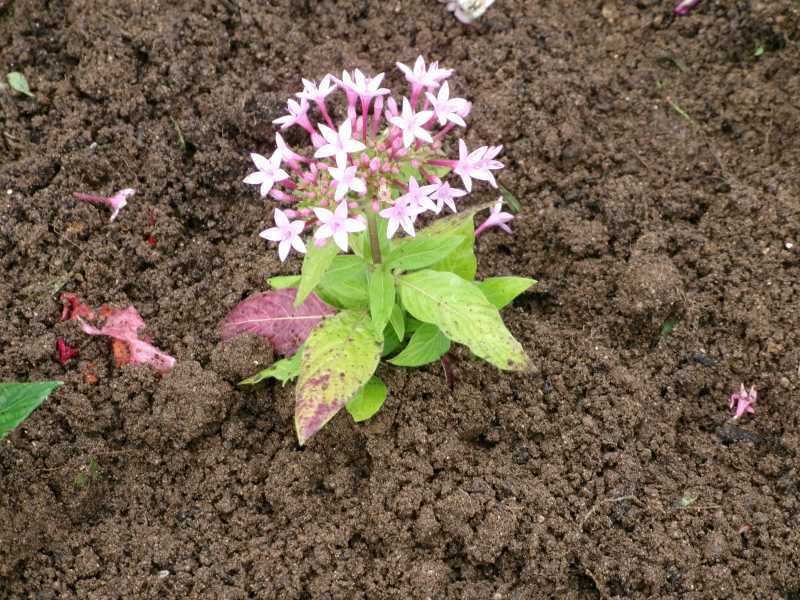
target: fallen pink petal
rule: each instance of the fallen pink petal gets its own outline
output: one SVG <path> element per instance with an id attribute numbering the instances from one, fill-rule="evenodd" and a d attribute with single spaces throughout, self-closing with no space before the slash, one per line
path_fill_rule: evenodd
<path id="1" fill-rule="evenodd" d="M 754 385 L 748 391 L 743 384 L 741 384 L 740 389 L 732 394 L 729 399 L 729 408 L 734 411 L 734 420 L 737 420 L 746 413 L 755 414 L 755 406 L 757 399 L 757 392 Z"/>
<path id="2" fill-rule="evenodd" d="M 673 10 L 673 12 L 678 15 L 686 15 L 690 13 L 700 2 L 700 0 L 682 0 Z"/>
<path id="3" fill-rule="evenodd" d="M 109 222 L 113 222 L 117 217 L 121 209 L 127 205 L 127 199 L 135 194 L 137 190 L 130 188 L 125 188 L 118 191 L 111 196 L 101 196 L 77 192 L 73 194 L 76 199 L 98 205 L 103 205 L 108 206 L 112 212 Z"/>

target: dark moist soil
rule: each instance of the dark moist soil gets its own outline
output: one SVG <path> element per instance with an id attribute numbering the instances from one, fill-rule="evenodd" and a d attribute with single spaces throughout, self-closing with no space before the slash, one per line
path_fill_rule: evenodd
<path id="1" fill-rule="evenodd" d="M 704 1 L 689 17 L 674 18 L 671 1 L 498 1 L 474 28 L 463 27 L 434 0 L 411 2 L 275 0 L 103 1 L 4 0 L 0 5 L 0 71 L 23 70 L 37 99 L 0 91 L 0 380 L 65 380 L 50 400 L 0 446 L 0 598 L 438 598 L 800 598 L 800 306 L 800 5 L 788 0 L 741 2 Z M 250 338 L 222 350 L 216 325 L 239 300 L 265 287 L 265 277 L 298 271 L 296 257 L 283 265 L 256 234 L 269 222 L 270 208 L 241 180 L 248 171 L 248 151 L 271 152 L 275 119 L 301 80 L 352 67 L 387 72 L 393 88 L 403 83 L 393 65 L 421 54 L 455 68 L 454 89 L 475 101 L 468 143 L 505 145 L 503 181 L 524 203 L 512 236 L 492 231 L 479 240 L 480 277 L 509 272 L 541 280 L 503 313 L 538 367 L 531 375 L 504 374 L 455 350 L 455 389 L 448 389 L 439 364 L 416 371 L 381 368 L 393 392 L 379 416 L 361 427 L 342 414 L 301 450 L 292 432 L 292 390 L 272 383 L 255 390 L 236 388 L 237 380 L 271 362 L 271 351 Z M 58 294 L 73 291 L 92 305 L 137 306 L 156 345 L 178 358 L 178 366 L 164 379 L 148 368 L 114 368 L 107 339 L 85 337 L 74 322 L 61 323 Z M 72 200 L 73 191 L 109 193 L 125 186 L 140 190 L 112 225 L 105 210 Z M 757 413 L 733 423 L 726 398 L 741 381 L 758 389 Z M 58 336 L 80 348 L 80 357 L 63 368 L 54 359 Z M 496 196 L 483 185 L 477 201 Z"/>

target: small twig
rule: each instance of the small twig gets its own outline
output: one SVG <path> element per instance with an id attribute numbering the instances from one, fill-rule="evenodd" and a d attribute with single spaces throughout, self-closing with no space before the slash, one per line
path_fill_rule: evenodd
<path id="1" fill-rule="evenodd" d="M 455 381 L 450 360 L 447 353 L 440 358 L 440 362 L 442 366 L 445 380 L 449 388 L 453 390 Z"/>

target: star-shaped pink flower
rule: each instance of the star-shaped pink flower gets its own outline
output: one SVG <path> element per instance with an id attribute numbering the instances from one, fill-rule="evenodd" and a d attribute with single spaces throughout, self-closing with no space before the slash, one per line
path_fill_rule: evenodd
<path id="1" fill-rule="evenodd" d="M 433 212 L 437 212 L 436 205 L 429 195 L 436 191 L 439 186 L 435 184 L 423 186 L 419 185 L 415 177 L 411 176 L 409 180 L 407 193 L 398 198 L 403 200 L 413 209 L 419 214 L 428 210 Z"/>
<path id="2" fill-rule="evenodd" d="M 477 237 L 486 230 L 495 226 L 499 227 L 506 232 L 510 234 L 512 233 L 511 229 L 505 224 L 515 217 L 511 214 L 506 212 L 502 212 L 502 198 L 500 198 L 496 204 L 492 208 L 489 216 L 475 231 L 475 236 Z"/>
<path id="3" fill-rule="evenodd" d="M 388 118 L 389 122 L 399 128 L 402 132 L 402 138 L 404 147 L 408 147 L 417 139 L 433 144 L 433 140 L 429 131 L 423 127 L 434 115 L 433 111 L 425 111 L 415 112 L 408 100 L 404 97 L 402 111 L 399 116 L 395 116 Z"/>
<path id="4" fill-rule="evenodd" d="M 459 139 L 459 158 L 453 170 L 455 174 L 461 177 L 465 187 L 468 192 L 472 192 L 472 178 L 489 182 L 491 186 L 496 188 L 497 186 L 494 176 L 491 172 L 491 170 L 503 169 L 503 164 L 495 159 L 502 149 L 502 146 L 489 147 L 485 146 L 479 148 L 470 153 L 463 139 Z"/>
<path id="5" fill-rule="evenodd" d="M 453 73 L 452 69 L 440 69 L 437 62 L 432 63 L 426 68 L 424 59 L 420 54 L 414 64 L 413 69 L 402 63 L 398 62 L 395 64 L 404 74 L 409 83 L 419 88 L 434 89 L 438 87 L 443 80 L 449 77 Z"/>
<path id="6" fill-rule="evenodd" d="M 400 227 L 411 237 L 415 236 L 414 222 L 419 213 L 417 209 L 409 204 L 402 196 L 396 200 L 391 207 L 384 209 L 379 212 L 380 216 L 388 220 L 387 231 L 387 238 L 391 239 Z"/>
<path id="7" fill-rule="evenodd" d="M 463 117 L 470 111 L 470 104 L 467 100 L 460 98 L 449 98 L 449 86 L 448 82 L 444 82 L 440 88 L 436 96 L 429 92 L 425 94 L 431 104 L 435 115 L 440 126 L 444 126 L 448 121 L 462 127 L 467 127 Z"/>
<path id="8" fill-rule="evenodd" d="M 305 226 L 305 222 L 300 220 L 290 221 L 286 214 L 281 210 L 276 208 L 274 211 L 274 219 L 276 226 L 262 231 L 259 236 L 270 241 L 279 242 L 278 251 L 279 257 L 282 262 L 286 259 L 291 247 L 303 255 L 306 251 L 306 247 L 300 235 Z"/>
<path id="9" fill-rule="evenodd" d="M 324 158 L 334 156 L 336 160 L 337 164 L 345 164 L 347 160 L 347 154 L 362 151 L 367 147 L 364 144 L 352 138 L 352 127 L 349 119 L 345 119 L 338 128 L 338 132 L 322 124 L 318 126 L 326 142 L 315 153 L 315 158 Z"/>
<path id="10" fill-rule="evenodd" d="M 343 166 L 339 167 L 332 167 L 327 170 L 330 175 L 332 180 L 336 182 L 335 199 L 338 203 L 350 190 L 362 195 L 366 193 L 366 185 L 364 181 L 356 176 L 358 170 L 357 166 L 352 166 L 348 167 Z"/>
<path id="11" fill-rule="evenodd" d="M 323 208 L 314 208 L 313 210 L 315 215 L 321 224 L 314 234 L 314 238 L 318 240 L 324 240 L 332 237 L 337 246 L 344 252 L 348 252 L 348 234 L 360 232 L 366 230 L 366 225 L 362 220 L 348 217 L 348 206 L 346 201 L 342 201 L 337 207 L 334 212 Z"/>
<path id="12" fill-rule="evenodd" d="M 461 197 L 465 196 L 467 192 L 457 188 L 451 188 L 448 182 L 440 184 L 436 190 L 430 197 L 436 201 L 436 208 L 435 212 L 438 214 L 442 209 L 445 204 L 453 213 L 457 212 L 454 200 Z"/>
<path id="13" fill-rule="evenodd" d="M 341 82 L 342 87 L 350 91 L 357 96 L 363 101 L 370 100 L 375 97 L 389 94 L 390 90 L 386 88 L 381 88 L 380 85 L 384 77 L 384 73 L 381 73 L 371 78 L 365 76 L 359 69 L 355 69 L 352 76 L 347 71 L 343 71 Z"/>
<path id="14" fill-rule="evenodd" d="M 290 177 L 284 170 L 280 168 L 282 157 L 280 150 L 276 150 L 269 159 L 257 153 L 251 153 L 251 158 L 258 170 L 246 176 L 243 182 L 247 184 L 256 185 L 260 185 L 260 193 L 262 197 L 266 196 L 277 182 L 285 180 Z"/>
<path id="15" fill-rule="evenodd" d="M 274 119 L 272 123 L 281 125 L 281 130 L 284 130 L 296 124 L 300 125 L 308 131 L 313 132 L 313 128 L 310 124 L 307 114 L 309 105 L 305 98 L 301 98 L 300 104 L 292 99 L 288 99 L 287 106 L 288 114 L 284 116 Z"/>
<path id="16" fill-rule="evenodd" d="M 304 99 L 310 102 L 318 102 L 322 101 L 331 93 L 336 90 L 337 86 L 336 82 L 332 75 L 326 74 L 318 85 L 314 82 L 303 78 L 302 81 L 304 87 L 303 91 L 296 94 L 299 98 Z"/>

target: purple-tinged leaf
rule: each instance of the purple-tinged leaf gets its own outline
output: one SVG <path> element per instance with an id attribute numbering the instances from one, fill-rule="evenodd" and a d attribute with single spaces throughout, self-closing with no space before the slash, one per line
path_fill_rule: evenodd
<path id="1" fill-rule="evenodd" d="M 313 328 L 326 316 L 334 314 L 335 310 L 323 302 L 313 293 L 298 307 L 293 306 L 297 290 L 293 287 L 256 294 L 249 297 L 237 305 L 221 323 L 221 337 L 223 341 L 244 333 L 254 333 L 267 340 L 278 354 L 290 357 L 303 344 Z"/>

